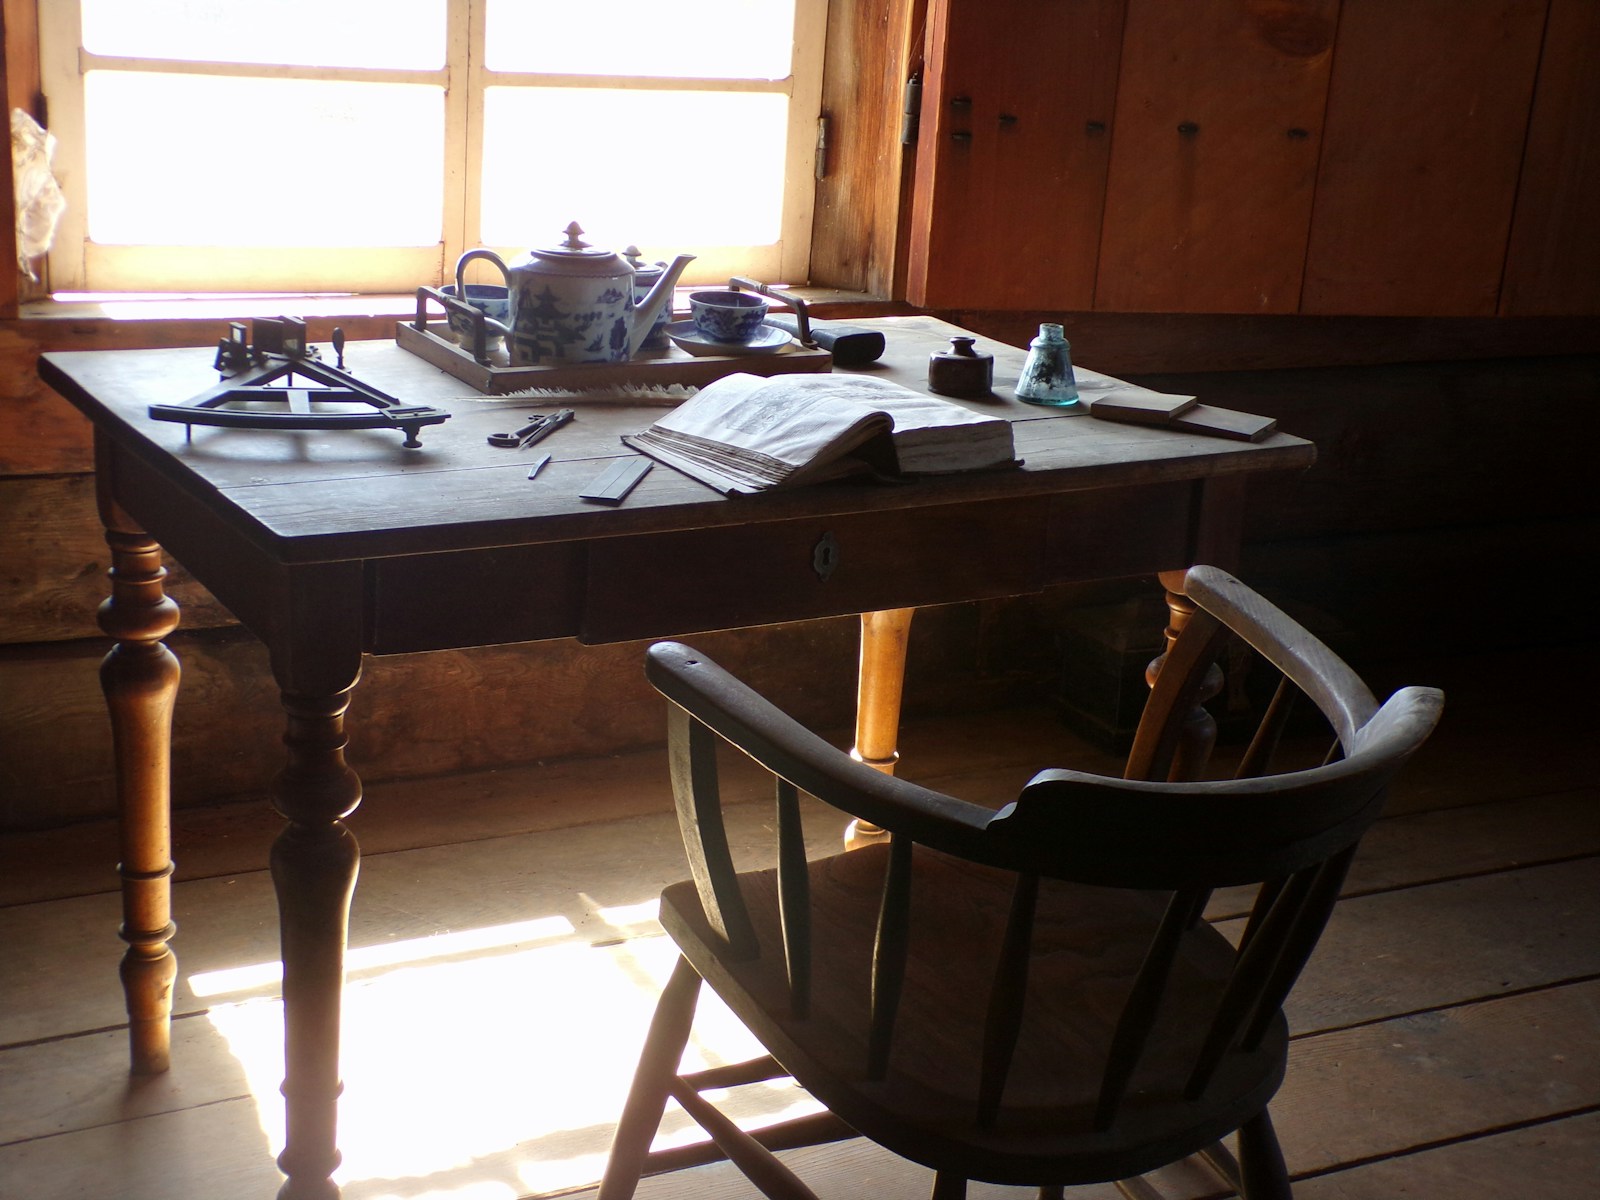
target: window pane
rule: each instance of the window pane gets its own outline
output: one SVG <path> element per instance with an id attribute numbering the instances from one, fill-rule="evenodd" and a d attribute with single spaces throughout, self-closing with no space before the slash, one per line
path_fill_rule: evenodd
<path id="1" fill-rule="evenodd" d="M 83 44 L 90 52 L 107 55 L 259 64 L 436 69 L 443 66 L 445 54 L 445 0 L 207 0 L 82 0 Z"/>
<path id="2" fill-rule="evenodd" d="M 790 73 L 795 0 L 594 0 L 578 9 L 564 0 L 489 0 L 487 15 L 486 64 L 490 70 L 570 74 L 640 75 L 657 77 L 783 79 Z"/>
<path id="3" fill-rule="evenodd" d="M 444 90 L 430 86 L 184 76 L 94 71 L 85 76 L 89 237 L 105 244 L 288 246 L 418 246 L 438 244 L 442 232 Z"/>
<path id="4" fill-rule="evenodd" d="M 676 245 L 769 245 L 779 238 L 783 190 L 787 99 L 780 95 L 629 90 L 489 88 L 485 94 L 482 236 L 491 245 L 529 247 L 560 244 L 562 228 L 575 219 L 591 236 L 587 240 L 616 250 L 631 242 L 660 252 Z"/>

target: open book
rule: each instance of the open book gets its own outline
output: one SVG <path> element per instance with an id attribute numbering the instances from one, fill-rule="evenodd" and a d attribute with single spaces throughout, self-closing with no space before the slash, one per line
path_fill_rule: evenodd
<path id="1" fill-rule="evenodd" d="M 739 373 L 717 380 L 639 434 L 624 437 L 625 444 L 726 493 L 748 493 L 817 482 L 866 471 L 885 476 L 946 473 L 1017 465 L 1009 420 L 980 414 L 875 377 L 838 374 L 793 374 L 765 378 Z"/>

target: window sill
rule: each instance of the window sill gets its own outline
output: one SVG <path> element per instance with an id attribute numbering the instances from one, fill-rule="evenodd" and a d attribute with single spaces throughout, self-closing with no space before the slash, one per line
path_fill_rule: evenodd
<path id="1" fill-rule="evenodd" d="M 142 346 L 210 345 L 226 333 L 226 324 L 261 317 L 297 316 L 307 320 L 312 340 L 326 341 L 337 326 L 352 340 L 392 339 L 395 322 L 408 319 L 415 313 L 416 297 L 406 294 L 253 294 L 196 296 L 38 300 L 21 304 L 17 319 L 0 321 L 0 329 L 9 329 L 39 343 L 40 349 L 136 348 Z M 899 304 L 857 292 L 808 287 L 792 289 L 809 304 L 812 315 L 819 319 L 903 314 L 915 311 Z M 675 310 L 686 314 L 688 288 L 679 289 Z"/>
<path id="2" fill-rule="evenodd" d="M 23 321 L 67 320 L 72 321 L 230 320 L 290 314 L 308 319 L 377 318 L 403 318 L 414 314 L 416 299 L 409 294 L 265 294 L 169 296 L 138 295 L 127 298 L 61 299 L 49 298 L 22 303 L 17 318 Z M 799 287 L 788 290 L 819 310 L 840 310 L 859 314 L 871 309 L 906 311 L 904 306 L 865 293 L 818 287 Z M 689 291 L 703 289 L 679 288 L 677 297 L 682 301 Z M 685 303 L 674 306 L 687 311 Z"/>

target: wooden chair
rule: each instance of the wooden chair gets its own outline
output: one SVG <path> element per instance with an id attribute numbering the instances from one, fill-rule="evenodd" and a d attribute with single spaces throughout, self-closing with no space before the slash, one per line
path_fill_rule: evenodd
<path id="1" fill-rule="evenodd" d="M 1290 1196 L 1288 1176 L 1266 1108 L 1284 1076 L 1288 1034 L 1281 1006 L 1328 919 L 1360 837 L 1382 808 L 1388 783 L 1437 722 L 1443 695 L 1430 688 L 1405 688 L 1380 707 L 1357 676 L 1313 636 L 1223 571 L 1195 567 L 1185 589 L 1198 607 L 1164 661 L 1121 781 L 1067 770 L 1044 770 L 998 813 L 875 771 L 832 748 L 689 647 L 667 642 L 650 649 L 646 674 L 670 702 L 671 773 L 693 878 L 663 892 L 660 919 L 682 952 L 655 1015 L 600 1189 L 600 1200 L 627 1200 L 643 1174 L 727 1156 L 771 1198 L 814 1195 L 770 1150 L 860 1134 L 935 1171 L 934 1199 L 964 1196 L 967 1179 L 1038 1187 L 1040 1197 L 1060 1196 L 1062 1186 L 1116 1180 L 1131 1197 L 1154 1195 L 1139 1175 L 1199 1153 L 1249 1200 Z M 1211 663 L 1234 637 L 1255 648 L 1283 681 L 1233 780 L 1167 783 L 1180 729 Z M 739 874 L 731 861 L 717 792 L 716 749 L 720 737 L 757 761 L 776 777 L 777 868 Z M 679 1075 L 701 981 L 708 983 L 771 1053 L 755 1062 Z M 701 1092 L 791 1075 L 829 1111 L 750 1134 L 737 1129 Z M 806 862 L 797 804 L 802 791 L 892 832 L 887 843 Z M 1321 765 L 1270 776 L 1266 763 L 1296 688 L 1318 707 L 1335 734 L 1334 750 Z M 1213 888 L 1247 884 L 1259 889 L 1238 950 L 1201 918 Z M 713 1142 L 649 1153 L 669 1095 L 706 1129 Z M 1219 1140 L 1237 1130 L 1237 1159 Z"/>

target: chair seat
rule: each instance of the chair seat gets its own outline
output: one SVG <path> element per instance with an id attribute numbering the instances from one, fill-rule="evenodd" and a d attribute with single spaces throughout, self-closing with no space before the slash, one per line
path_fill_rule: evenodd
<path id="1" fill-rule="evenodd" d="M 1141 1174 L 1211 1144 L 1265 1108 L 1283 1076 L 1288 1035 L 1280 1013 L 1257 1051 L 1230 1055 L 1201 1098 L 1184 1100 L 1186 1078 L 1236 957 L 1228 941 L 1202 921 L 1186 934 L 1145 1053 L 1111 1128 L 1096 1131 L 1092 1118 L 1114 1028 L 1170 895 L 1043 881 L 1040 889 L 1024 1017 L 1001 1117 L 989 1130 L 975 1123 L 982 1040 L 962 1033 L 983 1026 L 1016 876 L 919 846 L 914 849 L 910 950 L 887 1074 L 880 1081 L 865 1078 L 868 988 L 888 847 L 879 845 L 811 862 L 808 874 L 816 930 L 809 1012 L 797 1018 L 789 1004 L 775 871 L 739 875 L 760 948 L 759 956 L 729 962 L 725 944 L 706 921 L 693 883 L 673 884 L 662 895 L 661 921 L 689 961 L 797 1080 L 840 1118 L 907 1158 L 998 1183 L 1081 1183 Z"/>

